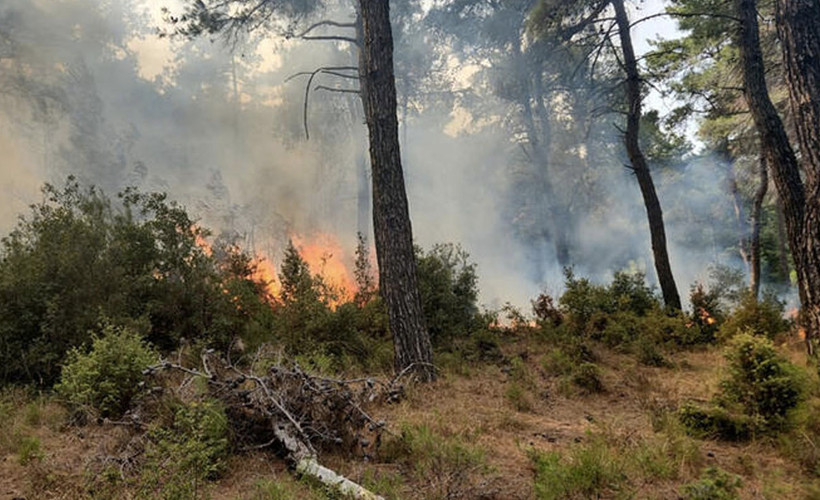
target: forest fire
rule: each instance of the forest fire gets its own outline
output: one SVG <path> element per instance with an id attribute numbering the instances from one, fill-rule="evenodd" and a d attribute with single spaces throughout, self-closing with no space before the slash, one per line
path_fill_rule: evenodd
<path id="1" fill-rule="evenodd" d="M 311 274 L 320 276 L 332 290 L 334 295 L 329 302 L 332 307 L 351 299 L 356 287 L 353 275 L 344 262 L 346 254 L 336 237 L 329 233 L 319 233 L 311 236 L 290 235 L 290 239 L 302 258 L 309 267 Z M 269 256 L 258 253 L 253 258 L 254 270 L 250 278 L 263 283 L 267 292 L 271 297 L 279 297 L 281 290 L 277 261 Z M 213 255 L 213 247 L 195 226 L 195 243 L 208 256 Z"/>
<path id="2" fill-rule="evenodd" d="M 276 268 L 269 258 L 262 257 L 257 255 L 254 261 L 255 268 L 252 277 L 255 280 L 264 283 L 266 291 L 271 297 L 275 297 L 279 296 L 281 289 L 281 285 L 278 279 Z"/>
<path id="3" fill-rule="evenodd" d="M 712 316 L 706 308 L 702 307 L 698 307 L 698 314 L 699 318 L 703 324 L 707 325 L 711 325 L 715 324 L 717 320 Z"/>
<path id="4" fill-rule="evenodd" d="M 355 282 L 351 272 L 345 263 L 345 253 L 335 236 L 328 233 L 320 233 L 312 236 L 291 235 L 290 239 L 302 258 L 308 266 L 312 274 L 321 276 L 325 283 L 332 288 L 335 296 L 329 302 L 331 306 L 336 306 L 350 299 L 355 291 Z M 256 267 L 253 278 L 265 283 L 267 292 L 274 297 L 278 297 L 281 291 L 281 285 L 277 260 L 269 256 L 257 254 L 254 263 Z"/>
<path id="5" fill-rule="evenodd" d="M 312 273 L 322 276 L 326 283 L 335 288 L 339 296 L 339 301 L 342 302 L 350 298 L 356 287 L 352 273 L 345 263 L 345 252 L 335 236 L 329 233 L 319 233 L 309 237 L 292 235 L 291 240 L 302 258 L 308 265 Z"/>

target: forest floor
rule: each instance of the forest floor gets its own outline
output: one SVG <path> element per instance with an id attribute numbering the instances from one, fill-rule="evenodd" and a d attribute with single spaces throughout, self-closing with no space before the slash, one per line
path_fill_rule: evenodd
<path id="1" fill-rule="evenodd" d="M 373 417 L 387 421 L 388 432 L 382 437 L 382 452 L 369 461 L 342 455 L 324 455 L 321 462 L 387 498 L 432 499 L 441 498 L 496 499 L 563 498 L 736 498 L 715 496 L 722 480 L 703 480 L 705 471 L 715 468 L 741 478 L 736 493 L 739 498 L 820 498 L 820 484 L 777 438 L 761 438 L 741 444 L 691 438 L 668 415 L 685 401 L 708 401 L 715 393 L 726 366 L 719 346 L 668 354 L 671 363 L 664 368 L 639 365 L 634 355 L 617 353 L 596 344 L 593 349 L 602 384 L 601 392 L 584 391 L 548 369 L 552 347 L 524 334 L 503 342 L 501 361 L 446 364 L 437 383 L 409 387 L 402 402 L 372 408 Z M 0 404 L 0 499 L 140 498 L 124 481 L 106 491 L 91 471 L 129 431 L 121 424 L 67 426 L 68 412 L 50 396 L 33 396 L 23 391 L 6 391 Z M 282 461 L 266 450 L 232 454 L 222 477 L 199 488 L 194 497 L 224 499 L 338 498 L 317 486 L 294 478 Z M 797 363 L 806 363 L 798 338 L 787 338 L 779 348 Z M 537 479 L 538 463 L 549 464 L 547 475 Z M 703 489 L 705 496 L 691 496 L 694 487 Z"/>

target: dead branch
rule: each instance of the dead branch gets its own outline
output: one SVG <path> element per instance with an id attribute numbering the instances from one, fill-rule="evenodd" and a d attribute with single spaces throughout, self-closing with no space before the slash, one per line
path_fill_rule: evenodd
<path id="1" fill-rule="evenodd" d="M 303 122 L 306 136 L 306 140 L 309 140 L 308 116 L 309 96 L 313 80 L 318 74 L 323 73 L 339 76 L 337 73 L 343 71 L 358 71 L 358 68 L 354 66 L 337 66 L 333 67 L 322 67 L 310 72 L 300 72 L 290 76 L 284 80 L 286 83 L 292 79 L 301 76 L 309 76 L 305 89 L 305 96 L 303 110 Z"/>
<path id="2" fill-rule="evenodd" d="M 372 500 L 381 498 L 333 471 L 319 465 L 317 449 L 345 447 L 368 456 L 367 450 L 372 444 L 377 447 L 386 423 L 375 419 L 363 408 L 374 401 L 395 401 L 403 392 L 400 380 L 412 371 L 412 364 L 388 382 L 367 377 L 345 380 L 318 376 L 302 370 L 297 363 L 285 363 L 281 356 L 262 375 L 244 371 L 207 349 L 201 356 L 201 369 L 189 368 L 166 360 L 145 370 L 149 374 L 170 370 L 185 374 L 184 379 L 199 378 L 207 381 L 210 395 L 220 400 L 226 409 L 238 440 L 246 444 L 240 448 L 246 450 L 273 447 L 282 451 L 286 459 L 298 474 L 306 474 L 355 498 Z"/>
<path id="3" fill-rule="evenodd" d="M 321 85 L 314 88 L 315 91 L 322 90 L 330 92 L 343 93 L 356 94 L 360 94 L 360 89 L 345 89 L 330 87 Z"/>
<path id="4" fill-rule="evenodd" d="M 351 43 L 358 46 L 358 42 L 355 38 L 340 36 L 322 35 L 320 36 L 306 36 L 300 37 L 304 40 L 323 41 L 341 41 Z"/>
<path id="5" fill-rule="evenodd" d="M 356 28 L 356 24 L 352 22 L 348 23 L 344 23 L 328 20 L 324 20 L 315 23 L 308 27 L 300 33 L 292 36 L 299 38 L 303 38 L 316 28 L 323 26 L 330 26 L 340 28 L 348 28 L 352 29 Z M 286 37 L 290 38 L 291 36 Z"/>

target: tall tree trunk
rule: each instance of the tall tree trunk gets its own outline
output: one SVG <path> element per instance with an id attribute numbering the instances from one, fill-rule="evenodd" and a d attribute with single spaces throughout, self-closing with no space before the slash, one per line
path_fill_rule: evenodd
<path id="1" fill-rule="evenodd" d="M 760 236 L 762 220 L 762 207 L 768 188 L 768 171 L 765 157 L 762 153 L 759 162 L 759 184 L 754 196 L 750 219 L 751 231 L 749 243 L 750 283 L 750 289 L 755 298 L 759 296 L 761 277 L 761 267 Z"/>
<path id="2" fill-rule="evenodd" d="M 393 64 L 393 45 L 388 2 L 384 0 L 358 0 L 362 21 L 362 42 L 359 67 L 362 101 L 369 133 L 372 179 L 374 236 L 379 270 L 379 286 L 387 308 L 390 328 L 394 341 L 395 358 L 394 365 L 398 373 L 411 366 L 422 380 L 435 380 L 430 339 L 425 325 L 418 288 L 410 218 L 401 162 L 398 131 L 397 104 Z"/>
<path id="3" fill-rule="evenodd" d="M 775 184 L 783 207 L 790 248 L 798 278 L 799 293 L 807 330 L 807 344 L 811 347 L 810 337 L 815 335 L 820 324 L 820 312 L 818 308 L 820 288 L 820 256 L 817 252 L 816 231 L 813 237 L 807 238 L 806 197 L 803 183 L 801 179 L 798 163 L 782 121 L 770 99 L 765 78 L 765 68 L 760 43 L 756 4 L 755 0 L 735 0 L 736 13 L 740 20 L 737 39 L 744 81 L 744 95 L 759 133 L 763 155 L 771 168 Z M 811 239 L 815 242 L 810 245 L 807 239 Z"/>
<path id="4" fill-rule="evenodd" d="M 612 0 L 623 56 L 623 63 L 626 74 L 626 89 L 628 109 L 625 137 L 625 146 L 642 194 L 648 218 L 655 267 L 665 305 L 675 309 L 681 309 L 681 302 L 672 272 L 668 254 L 662 210 L 648 166 L 639 144 L 639 137 L 641 113 L 641 82 L 630 34 L 630 24 L 623 0 Z"/>
<path id="5" fill-rule="evenodd" d="M 751 260 L 749 250 L 750 245 L 747 236 L 748 231 L 747 222 L 743 205 L 743 200 L 739 189 L 732 159 L 727 146 L 722 146 L 719 150 L 720 156 L 728 162 L 728 187 L 732 198 L 738 237 L 739 253 L 748 273 L 751 275 Z"/>
<path id="6" fill-rule="evenodd" d="M 556 198 L 550 176 L 550 142 L 552 138 L 549 117 L 543 105 L 543 89 L 540 83 L 541 74 L 538 63 L 533 69 L 533 61 L 526 58 L 518 42 L 512 47 L 513 56 L 516 58 L 519 78 L 525 82 L 525 88 L 519 96 L 518 104 L 521 108 L 523 124 L 525 128 L 530 149 L 527 153 L 533 168 L 540 193 L 539 215 L 546 226 L 549 239 L 555 250 L 556 259 L 562 268 L 570 265 L 567 219 L 562 216 L 564 211 Z"/>
<path id="7" fill-rule="evenodd" d="M 371 188 L 368 167 L 367 157 L 363 153 L 358 156 L 356 168 L 357 186 L 357 232 L 366 239 L 370 239 L 371 202 Z"/>
<path id="8" fill-rule="evenodd" d="M 816 0 L 777 0 L 776 5 L 776 25 L 783 53 L 790 99 L 806 182 L 805 191 L 805 208 L 803 216 L 802 248 L 799 267 L 795 257 L 801 301 L 803 325 L 806 329 L 809 352 L 813 350 L 813 339 L 820 337 L 820 3 Z"/>
<path id="9" fill-rule="evenodd" d="M 775 205 L 777 218 L 777 229 L 778 235 L 777 240 L 778 262 L 778 266 L 781 279 L 787 283 L 791 284 L 790 271 L 790 267 L 788 257 L 788 236 L 786 232 L 785 215 L 780 200 L 778 199 Z"/>
<path id="10" fill-rule="evenodd" d="M 571 244 L 569 234 L 569 229 L 572 225 L 568 203 L 568 200 L 560 199 L 555 195 L 555 191 L 552 187 L 554 180 L 549 178 L 549 163 L 550 145 L 553 141 L 551 122 L 551 117 L 544 104 L 545 94 L 543 87 L 540 63 L 532 76 L 532 104 L 535 110 L 540 125 L 542 150 L 545 157 L 543 168 L 544 181 L 548 186 L 550 215 L 552 222 L 552 232 L 557 260 L 562 269 L 571 265 Z"/>

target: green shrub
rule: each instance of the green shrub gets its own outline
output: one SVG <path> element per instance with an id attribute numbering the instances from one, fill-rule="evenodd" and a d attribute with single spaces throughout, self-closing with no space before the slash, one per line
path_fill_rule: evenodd
<path id="1" fill-rule="evenodd" d="M 532 410 L 532 402 L 529 393 L 521 384 L 514 382 L 507 385 L 505 392 L 505 397 L 515 410 L 521 412 L 527 412 Z"/>
<path id="2" fill-rule="evenodd" d="M 214 247 L 212 253 L 201 246 L 208 232 L 197 225 L 184 209 L 160 193 L 144 194 L 128 188 L 114 202 L 94 187 L 84 188 L 70 176 L 63 188 L 47 185 L 43 189 L 43 201 L 32 206 L 29 214 L 21 217 L 15 229 L 0 242 L 0 358 L 0 383 L 33 383 L 49 386 L 57 380 L 67 352 L 88 343 L 101 315 L 121 324 L 145 321 L 147 340 L 164 351 L 176 348 L 180 339 L 201 340 L 225 347 L 233 336 L 267 329 L 270 318 L 263 286 L 253 276 L 252 261 L 236 249 Z"/>
<path id="3" fill-rule="evenodd" d="M 682 495 L 685 500 L 733 500 L 739 498 L 737 490 L 741 487 L 742 482 L 740 477 L 717 468 L 710 467 L 706 469 L 699 480 L 682 486 Z"/>
<path id="4" fill-rule="evenodd" d="M 820 447 L 816 444 L 820 442 L 820 400 L 814 399 L 807 404 L 800 406 L 795 412 L 794 418 L 795 424 L 790 431 L 779 436 L 779 447 L 782 454 L 800 465 L 805 472 L 816 477 L 820 477 Z"/>
<path id="5" fill-rule="evenodd" d="M 416 255 L 418 284 L 427 327 L 434 347 L 449 349 L 454 339 L 468 337 L 487 324 L 483 322 L 477 304 L 478 292 L 476 266 L 469 261 L 469 255 L 461 247 L 451 244 L 435 244 L 432 249 L 425 253 L 416 246 Z"/>
<path id="6" fill-rule="evenodd" d="M 692 312 L 690 316 L 692 325 L 698 328 L 701 334 L 698 340 L 703 343 L 714 342 L 718 330 L 725 319 L 721 302 L 719 289 L 714 289 L 706 290 L 702 284 L 692 285 L 690 292 L 690 301 L 692 308 Z"/>
<path id="7" fill-rule="evenodd" d="M 454 343 L 454 351 L 461 353 L 465 361 L 474 361 L 497 362 L 502 361 L 504 357 L 500 347 L 500 338 L 498 332 L 485 328 L 481 328 L 467 339 L 463 339 Z"/>
<path id="8" fill-rule="evenodd" d="M 564 270 L 565 276 L 565 290 L 559 300 L 560 307 L 567 317 L 572 329 L 576 332 L 585 332 L 587 325 L 592 319 L 594 314 L 598 312 L 611 313 L 616 310 L 616 304 L 606 287 L 594 284 L 588 278 L 577 278 L 570 267 Z"/>
<path id="9" fill-rule="evenodd" d="M 71 405 L 78 408 L 96 410 L 102 417 L 116 417 L 124 413 L 140 390 L 140 382 L 143 378 L 143 371 L 149 366 L 158 362 L 159 358 L 137 333 L 128 328 L 121 328 L 106 324 L 103 328 L 102 335 L 94 338 L 90 351 L 86 353 L 76 348 L 69 352 L 66 363 L 63 368 L 60 382 L 56 387 L 57 392 Z"/>
<path id="10" fill-rule="evenodd" d="M 587 393 L 598 393 L 603 392 L 604 388 L 600 376 L 600 370 L 596 364 L 588 362 L 584 362 L 579 365 L 572 371 L 571 379 L 573 383 Z"/>
<path id="11" fill-rule="evenodd" d="M 229 450 L 228 429 L 228 419 L 221 404 L 213 401 L 204 401 L 179 406 L 173 414 L 173 421 L 168 425 L 156 425 L 149 430 L 144 462 L 139 484 L 141 496 L 159 497 L 176 499 L 195 498 L 202 489 L 206 480 L 218 478 L 224 469 Z"/>
<path id="12" fill-rule="evenodd" d="M 640 326 L 641 331 L 639 336 L 651 342 L 683 347 L 697 345 L 704 342 L 704 338 L 700 329 L 695 325 L 680 311 L 673 312 L 653 309 L 641 319 Z"/>
<path id="13" fill-rule="evenodd" d="M 729 377 L 721 382 L 722 393 L 720 397 L 724 404 L 739 404 L 744 413 L 760 421 L 762 425 L 770 429 L 779 429 L 785 425 L 788 412 L 793 409 L 802 401 L 804 381 L 797 367 L 777 354 L 770 340 L 746 334 L 740 334 L 733 339 L 725 355 L 729 363 Z"/>
<path id="14" fill-rule="evenodd" d="M 546 355 L 541 364 L 547 374 L 557 376 L 567 375 L 571 373 L 576 364 L 572 357 L 566 353 L 564 349 L 558 348 L 554 348 Z"/>
<path id="15" fill-rule="evenodd" d="M 744 441 L 750 439 L 756 431 L 757 424 L 750 416 L 733 414 L 723 408 L 716 406 L 700 407 L 692 403 L 686 403 L 679 409 L 677 414 L 680 421 L 689 434 L 701 438 L 721 439 L 729 441 Z"/>
<path id="16" fill-rule="evenodd" d="M 670 367 L 671 363 L 666 358 L 657 347 L 657 343 L 645 337 L 641 337 L 633 343 L 633 347 L 637 356 L 638 362 L 646 366 L 659 367 Z"/>
<path id="17" fill-rule="evenodd" d="M 614 273 L 612 282 L 609 287 L 609 292 L 615 301 L 617 310 L 631 313 L 639 316 L 643 315 L 651 309 L 658 307 L 659 303 L 652 288 L 646 285 L 644 272 L 633 272 L 619 271 Z"/>
<path id="18" fill-rule="evenodd" d="M 387 329 L 387 316 L 381 300 L 368 291 L 356 296 L 355 301 L 340 304 L 334 308 L 330 305 L 338 300 L 338 296 L 333 289 L 327 286 L 321 275 L 311 275 L 308 265 L 291 242 L 287 247 L 279 275 L 282 289 L 273 313 L 273 335 L 291 354 L 320 363 L 317 367 L 325 373 L 344 371 L 356 367 L 371 371 L 392 369 L 392 348 Z"/>
<path id="19" fill-rule="evenodd" d="M 772 294 L 763 294 L 762 298 L 758 300 L 752 293 L 746 292 L 741 295 L 740 302 L 738 306 L 730 315 L 720 329 L 718 334 L 721 339 L 726 340 L 730 339 L 736 335 L 745 332 L 770 338 L 789 329 L 789 322 L 784 319 L 784 303 L 780 301 Z"/>

